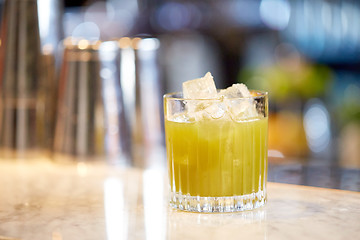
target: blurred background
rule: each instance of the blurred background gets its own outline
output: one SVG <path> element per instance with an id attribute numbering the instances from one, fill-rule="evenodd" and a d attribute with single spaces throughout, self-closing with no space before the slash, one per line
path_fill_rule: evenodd
<path id="1" fill-rule="evenodd" d="M 183 81 L 203 76 L 208 70 L 212 72 L 218 88 L 223 88 L 237 82 L 245 82 L 250 88 L 268 91 L 270 99 L 269 140 L 269 180 L 274 181 L 360 191 L 360 2 L 356 0 L 212 0 L 180 1 L 148 0 L 38 0 L 39 28 L 43 49 L 55 49 L 55 67 L 60 65 L 62 40 L 72 38 L 85 39 L 89 42 L 115 40 L 125 46 L 146 38 L 153 39 L 151 43 L 143 44 L 145 49 L 156 49 L 156 55 L 139 55 L 139 59 L 148 59 L 141 64 L 145 69 L 140 78 L 140 85 L 147 77 L 154 78 L 152 88 L 147 89 L 156 93 L 154 104 L 159 106 L 158 111 L 148 113 L 142 116 L 143 120 L 155 113 L 161 120 L 161 96 L 166 92 L 179 91 Z M 149 125 L 151 129 L 159 129 L 160 133 L 148 132 L 152 136 L 157 138 L 145 141 L 157 141 L 159 145 L 150 162 L 165 167 L 165 160 L 160 160 L 164 154 L 163 131 L 155 123 Z M 122 85 L 125 108 L 132 104 L 127 97 L 126 82 L 122 81 Z M 131 56 L 124 50 L 122 56 L 125 62 L 132 61 Z M 122 64 L 122 73 L 126 74 L 132 65 Z M 155 146 L 146 144 L 145 148 Z M 150 156 L 146 151 L 143 155 Z"/>

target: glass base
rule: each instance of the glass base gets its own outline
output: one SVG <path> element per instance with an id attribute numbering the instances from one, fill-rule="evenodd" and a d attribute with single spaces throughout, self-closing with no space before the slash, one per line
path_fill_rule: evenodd
<path id="1" fill-rule="evenodd" d="M 262 206 L 266 203 L 266 191 L 258 191 L 260 192 L 245 195 L 225 197 L 205 197 L 185 195 L 177 192 L 170 192 L 170 205 L 174 208 L 185 211 L 194 212 L 234 212 L 241 211 L 250 210 L 258 208 Z"/>

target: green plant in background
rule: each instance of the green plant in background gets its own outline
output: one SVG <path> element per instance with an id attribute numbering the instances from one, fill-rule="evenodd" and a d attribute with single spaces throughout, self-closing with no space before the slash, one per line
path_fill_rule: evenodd
<path id="1" fill-rule="evenodd" d="M 360 169 L 360 93 L 360 89 L 359 74 L 347 72 L 339 72 L 336 77 L 336 83 L 333 90 L 335 100 L 333 101 L 335 115 L 338 122 L 337 128 L 338 142 L 339 165 L 346 168 L 356 168 Z"/>
<path id="2" fill-rule="evenodd" d="M 316 97 L 323 97 L 331 85 L 332 73 L 328 67 L 321 65 L 312 65 L 304 62 L 298 63 L 288 63 L 284 64 L 279 64 L 271 66 L 255 68 L 256 69 L 245 68 L 240 74 L 239 80 L 246 83 L 251 88 L 259 89 L 268 91 L 273 101 L 279 102 L 284 101 L 287 99 L 299 98 L 303 100 Z"/>
<path id="3" fill-rule="evenodd" d="M 360 85 L 353 83 L 349 83 L 344 87 L 346 88 L 339 86 L 335 86 L 334 92 L 338 89 L 342 89 L 341 90 L 336 99 L 335 106 L 337 118 L 339 119 L 340 126 L 344 126 L 348 123 L 353 122 L 360 124 Z"/>
<path id="4" fill-rule="evenodd" d="M 332 84 L 332 72 L 328 67 L 320 65 L 314 65 L 309 63 L 304 60 L 297 54 L 288 56 L 281 59 L 274 64 L 269 66 L 263 66 L 255 68 L 246 68 L 239 74 L 239 82 L 245 82 L 250 88 L 264 90 L 269 92 L 270 101 L 274 111 L 269 118 L 269 149 L 274 149 L 284 154 L 286 156 L 305 158 L 309 152 L 303 121 L 303 107 L 307 100 L 313 98 L 323 98 L 327 95 Z"/>

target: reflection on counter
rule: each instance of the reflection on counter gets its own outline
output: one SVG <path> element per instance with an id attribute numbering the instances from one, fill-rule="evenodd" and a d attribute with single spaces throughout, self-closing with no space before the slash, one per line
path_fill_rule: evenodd
<path id="1" fill-rule="evenodd" d="M 170 208 L 168 184 L 165 171 L 112 167 L 105 164 L 93 163 L 66 165 L 53 164 L 48 161 L 19 163 L 2 161 L 0 165 L 0 191 L 3 195 L 0 199 L 0 233 L 12 239 L 62 240 L 83 239 L 91 240 L 106 239 L 155 239 L 159 240 L 202 239 L 239 239 L 239 236 L 249 239 L 323 239 L 347 239 L 359 234 L 358 222 L 360 211 L 358 203 L 360 199 L 359 193 L 268 182 L 268 201 L 265 206 L 256 210 L 243 212 L 214 214 L 189 213 Z"/>
<path id="2" fill-rule="evenodd" d="M 107 239 L 127 239 L 129 235 L 133 235 L 140 234 L 136 237 L 142 238 L 145 233 L 146 239 L 166 239 L 166 223 L 167 203 L 163 197 L 166 193 L 167 187 L 164 180 L 164 172 L 157 170 L 145 170 L 141 176 L 135 173 L 131 174 L 126 174 L 125 178 L 120 178 L 115 175 L 107 178 L 104 183 L 104 201 L 105 219 Z M 143 213 L 144 219 L 138 219 L 133 214 L 134 209 L 139 209 Z M 139 233 L 133 224 L 141 225 L 144 229 L 144 233 Z"/>
<path id="3" fill-rule="evenodd" d="M 168 189 L 166 185 L 165 185 L 163 172 L 154 170 L 145 170 L 143 176 L 143 201 L 144 211 L 145 231 L 146 239 L 153 240 L 159 240 L 166 239 L 167 207 L 168 203 L 163 197 Z"/>
<path id="4" fill-rule="evenodd" d="M 128 227 L 129 217 L 125 207 L 125 195 L 123 183 L 119 179 L 113 178 L 109 178 L 105 180 L 104 187 L 104 201 L 105 217 L 106 225 L 107 239 L 111 240 L 120 239 L 125 239 L 128 235 Z M 136 199 L 134 199 L 136 203 Z"/>
<path id="5" fill-rule="evenodd" d="M 191 214 L 172 209 L 168 210 L 168 222 L 167 220 L 168 239 L 188 239 L 193 238 L 195 233 L 197 239 L 201 239 L 209 234 L 209 233 L 198 234 L 198 229 L 205 228 L 210 232 L 210 239 L 239 239 L 239 236 L 245 237 L 250 235 L 252 239 L 266 239 L 269 233 L 268 226 L 266 223 L 268 213 L 264 208 L 256 209 L 257 210 L 234 213 L 230 213 L 215 214 L 211 214 L 191 213 Z M 237 229 L 238 234 L 236 235 L 231 231 Z M 222 229 L 221 231 L 217 231 L 217 229 Z"/>

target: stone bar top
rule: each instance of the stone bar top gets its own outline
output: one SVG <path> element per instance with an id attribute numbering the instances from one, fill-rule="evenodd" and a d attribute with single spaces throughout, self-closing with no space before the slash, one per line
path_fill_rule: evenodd
<path id="1" fill-rule="evenodd" d="M 265 206 L 257 210 L 233 213 L 190 213 L 171 209 L 168 204 L 168 188 L 166 172 L 156 169 L 143 170 L 134 168 L 122 168 L 100 164 L 79 163 L 71 165 L 62 165 L 49 162 L 1 162 L 0 163 L 0 240 L 8 239 L 39 240 L 84 240 L 152 239 L 157 240 L 174 239 L 222 239 L 226 240 L 237 239 L 294 239 L 360 239 L 360 193 L 354 192 L 268 182 L 268 202 Z"/>

